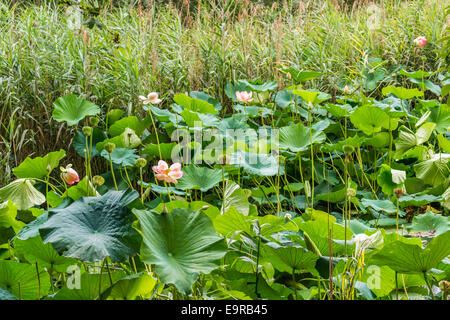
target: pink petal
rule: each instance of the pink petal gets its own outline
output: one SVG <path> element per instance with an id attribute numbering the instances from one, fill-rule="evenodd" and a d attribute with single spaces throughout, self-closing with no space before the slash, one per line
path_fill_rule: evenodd
<path id="1" fill-rule="evenodd" d="M 167 163 L 163 160 L 159 160 L 158 165 L 158 170 L 162 170 L 160 171 L 167 170 L 169 168 Z"/>
<path id="2" fill-rule="evenodd" d="M 168 176 L 174 179 L 178 179 L 182 177 L 184 173 L 185 172 L 179 171 L 172 171 L 170 172 L 169 172 Z"/>
<path id="3" fill-rule="evenodd" d="M 154 176 L 158 179 L 156 180 L 161 180 L 159 181 L 164 180 L 165 180 L 167 176 L 168 175 L 161 174 L 157 174 Z"/>
<path id="4" fill-rule="evenodd" d="M 172 164 L 170 167 L 171 171 L 177 171 L 181 170 L 181 163 L 177 163 L 179 162 Z"/>

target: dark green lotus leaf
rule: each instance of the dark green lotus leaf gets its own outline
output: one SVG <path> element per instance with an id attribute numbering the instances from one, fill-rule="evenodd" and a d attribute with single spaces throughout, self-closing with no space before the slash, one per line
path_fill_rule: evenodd
<path id="1" fill-rule="evenodd" d="M 366 138 L 356 135 L 353 137 L 349 137 L 345 140 L 341 140 L 333 144 L 326 144 L 322 145 L 321 150 L 325 152 L 329 152 L 334 151 L 344 152 L 343 150 L 343 146 L 348 145 L 353 146 L 355 149 L 361 146 L 362 144 L 366 139 Z"/>
<path id="2" fill-rule="evenodd" d="M 15 296 L 8 291 L 0 287 L 0 300 L 18 300 L 18 297 Z"/>
<path id="3" fill-rule="evenodd" d="M 210 169 L 206 167 L 199 167 L 194 165 L 190 165 L 182 168 L 182 170 L 184 173 L 182 178 L 178 181 L 177 188 L 185 190 L 188 189 L 200 189 L 200 191 L 205 192 L 210 189 L 219 184 L 222 180 L 222 169 Z"/>
<path id="4" fill-rule="evenodd" d="M 203 100 L 213 105 L 216 110 L 220 111 L 222 108 L 222 106 L 219 101 L 214 98 L 206 93 L 198 91 L 191 91 L 189 94 L 191 98 L 202 100 Z"/>
<path id="5" fill-rule="evenodd" d="M 48 169 L 51 171 L 59 166 L 60 160 L 64 158 L 66 154 L 65 150 L 61 150 L 54 152 L 49 153 L 43 157 L 37 157 L 32 159 L 28 157 L 17 167 L 13 169 L 14 174 L 19 178 L 33 178 L 42 179 L 47 176 L 49 172 Z"/>
<path id="6" fill-rule="evenodd" d="M 33 264 L 37 262 L 39 266 L 47 268 L 48 270 L 60 272 L 66 272 L 67 267 L 78 262 L 74 259 L 60 256 L 54 249 L 50 243 L 44 244 L 40 236 L 37 236 L 32 238 L 25 240 L 16 239 L 14 244 L 15 246 L 16 253 L 24 256 L 27 261 Z"/>
<path id="7" fill-rule="evenodd" d="M 51 243 L 57 252 L 66 257 L 76 258 L 88 262 L 98 261 L 110 257 L 113 262 L 123 261 L 137 253 L 140 242 L 140 235 L 131 227 L 134 217 L 125 206 L 138 198 L 138 193 L 134 191 L 110 191 L 100 197 L 84 197 L 64 208 L 50 209 L 48 219 L 39 230 L 44 243 Z"/>
<path id="8" fill-rule="evenodd" d="M 133 210 L 139 219 L 140 230 L 143 236 L 143 241 L 141 249 L 141 257 L 144 262 L 156 265 L 156 272 L 163 283 L 173 283 L 182 293 L 189 293 L 200 272 L 208 274 L 220 266 L 220 259 L 226 254 L 226 246 L 224 240 L 218 236 L 209 217 L 201 211 L 195 211 L 179 208 L 163 214 L 141 210 Z"/>
<path id="9" fill-rule="evenodd" d="M 111 154 L 111 161 L 115 164 L 123 166 L 123 167 L 128 166 L 134 166 L 136 162 L 136 161 L 139 157 L 139 155 L 135 154 L 136 150 L 127 148 L 118 148 L 116 147 Z M 110 155 L 107 151 L 106 149 L 103 149 L 100 154 L 102 157 L 108 160 Z"/>
<path id="10" fill-rule="evenodd" d="M 293 152 L 298 152 L 307 150 L 311 143 L 321 143 L 327 138 L 323 132 L 312 129 L 311 130 L 307 127 L 300 123 L 290 126 L 283 127 L 279 129 L 279 145 L 280 149 L 285 149 L 289 150 Z"/>
<path id="11" fill-rule="evenodd" d="M 24 300 L 37 300 L 39 296 L 43 297 L 48 291 L 50 287 L 50 279 L 48 273 L 43 268 L 39 267 L 39 278 L 40 282 L 38 281 L 37 270 L 35 265 L 26 264 L 13 261 L 0 260 L 0 287 L 11 293 L 13 295 Z M 20 284 L 20 290 L 19 287 L 19 282 Z"/>
<path id="12" fill-rule="evenodd" d="M 430 203 L 434 202 L 438 202 L 442 201 L 442 197 L 432 195 L 428 194 L 424 194 L 420 195 L 406 195 L 399 198 L 399 202 L 401 207 L 412 206 L 423 206 Z"/>
<path id="13" fill-rule="evenodd" d="M 143 272 L 139 272 L 141 273 L 133 274 L 121 279 L 112 286 L 102 294 L 102 297 L 106 297 L 107 300 L 134 300 L 139 297 L 142 299 L 149 299 L 157 283 L 157 279 L 154 278 L 148 274 Z"/>
<path id="14" fill-rule="evenodd" d="M 280 175 L 284 174 L 284 166 L 282 165 L 280 166 L 277 160 L 273 155 L 267 154 L 256 154 L 238 150 L 230 155 L 230 164 L 232 164 L 238 168 L 240 167 L 245 169 L 248 174 L 253 174 L 261 176 L 269 176 Z"/>
<path id="15" fill-rule="evenodd" d="M 173 100 L 174 98 L 175 104 L 176 103 L 181 106 L 187 111 L 191 111 L 206 114 L 217 114 L 218 112 L 214 107 L 212 104 L 207 101 L 190 97 L 182 93 L 178 94 L 175 94 Z"/>
<path id="16" fill-rule="evenodd" d="M 297 96 L 292 93 L 292 91 L 288 90 L 281 90 L 283 91 L 278 91 L 275 97 L 275 102 L 278 106 L 282 108 L 293 107 L 295 111 L 295 105 L 297 100 L 298 100 Z"/>
<path id="17" fill-rule="evenodd" d="M 273 110 L 264 107 L 252 106 L 234 105 L 234 109 L 248 117 L 261 117 L 261 116 L 265 118 L 270 115 L 273 114 Z"/>
<path id="18" fill-rule="evenodd" d="M 400 273 L 422 273 L 427 272 L 434 268 L 445 258 L 450 254 L 450 231 L 448 231 L 434 238 L 424 250 L 420 246 L 413 244 L 408 244 L 400 240 L 398 240 L 385 244 L 383 248 L 370 257 L 369 264 L 374 264 L 380 266 L 385 265 Z"/>
<path id="19" fill-rule="evenodd" d="M 69 126 L 77 125 L 79 121 L 85 118 L 86 116 L 91 115 L 91 116 L 100 113 L 100 108 L 95 104 L 84 99 L 80 98 L 73 94 L 70 94 L 63 97 L 58 98 L 54 103 L 55 110 L 54 108 L 52 115 L 53 119 L 59 122 L 66 121 Z"/>
<path id="20" fill-rule="evenodd" d="M 439 214 L 435 214 L 430 210 L 423 214 L 414 217 L 412 223 L 410 227 L 410 231 L 417 232 L 428 232 L 433 231 L 437 235 L 444 233 L 450 230 L 450 217 L 445 217 Z"/>
<path id="21" fill-rule="evenodd" d="M 365 207 L 369 207 L 376 211 L 377 212 L 382 211 L 388 213 L 392 213 L 390 214 L 396 213 L 397 208 L 396 207 L 390 200 L 373 200 L 365 198 L 361 199 L 361 204 Z"/>
<path id="22" fill-rule="evenodd" d="M 73 146 L 75 150 L 80 156 L 84 158 L 85 154 L 84 150 L 86 149 L 87 151 L 86 140 L 86 136 L 80 131 L 78 131 L 74 138 L 73 142 Z M 94 128 L 92 136 L 92 143 L 91 158 L 92 158 L 98 155 L 99 153 L 96 147 L 97 143 L 104 141 L 107 137 L 104 131 L 101 130 L 97 128 Z M 88 147 L 90 144 L 90 139 L 88 136 Z"/>

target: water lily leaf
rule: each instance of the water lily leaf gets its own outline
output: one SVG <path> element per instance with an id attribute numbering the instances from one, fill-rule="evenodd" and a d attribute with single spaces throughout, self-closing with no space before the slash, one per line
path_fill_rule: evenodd
<path id="1" fill-rule="evenodd" d="M 436 266 L 439 262 L 450 254 L 450 247 L 448 244 L 450 240 L 450 230 L 434 238 L 424 250 L 418 245 L 404 243 L 403 241 L 398 240 L 385 244 L 383 248 L 370 257 L 369 263 L 381 266 L 385 265 L 400 273 L 422 273 L 427 272 Z"/>
<path id="2" fill-rule="evenodd" d="M 58 98 L 54 103 L 55 110 L 54 108 L 52 115 L 53 119 L 59 122 L 66 121 L 69 126 L 77 125 L 80 120 L 84 119 L 88 115 L 92 116 L 100 113 L 100 108 L 95 104 L 84 99 L 80 98 L 73 94 L 70 94 L 63 97 Z"/>
<path id="3" fill-rule="evenodd" d="M 371 135 L 380 131 L 383 125 L 384 124 L 389 121 L 389 118 L 385 111 L 376 106 L 368 105 L 364 105 L 364 106 L 356 108 L 350 116 L 350 120 L 356 128 L 360 129 L 367 135 Z"/>
<path id="4" fill-rule="evenodd" d="M 434 154 L 430 159 L 416 164 L 414 166 L 415 175 L 429 185 L 436 186 L 444 182 L 449 177 L 450 173 L 450 169 L 448 163 L 450 159 L 450 154 Z"/>
<path id="5" fill-rule="evenodd" d="M 322 143 L 327 138 L 323 132 L 312 129 L 311 130 L 300 123 L 297 124 L 290 126 L 283 127 L 279 129 L 279 145 L 280 149 L 285 149 L 289 150 L 293 152 L 298 152 L 307 150 L 311 143 Z"/>
<path id="6" fill-rule="evenodd" d="M 14 261 L 0 260 L 0 287 L 5 289 L 13 295 L 24 300 L 38 300 L 40 291 L 41 297 L 50 289 L 50 281 L 48 273 L 41 268 L 39 268 L 39 275 L 40 283 L 38 280 L 36 266 L 17 262 Z M 19 282 L 20 284 L 20 290 L 19 287 Z"/>
<path id="7" fill-rule="evenodd" d="M 128 192 L 111 190 L 100 197 L 84 197 L 64 208 L 58 208 L 50 209 L 48 220 L 40 227 L 39 231 L 44 243 L 51 243 L 56 251 L 66 257 L 73 257 L 87 262 L 100 261 L 109 256 L 113 262 L 121 262 L 134 255 L 138 252 L 140 241 L 140 235 L 132 228 L 133 216 L 125 207 L 137 198 L 139 194 L 135 191 Z"/>
<path id="8" fill-rule="evenodd" d="M 86 136 L 80 131 L 78 131 L 75 136 L 73 142 L 73 146 L 75 150 L 81 157 L 85 158 L 85 154 L 84 150 L 87 149 L 86 142 Z M 92 141 L 91 158 L 92 158 L 98 155 L 99 153 L 96 147 L 97 143 L 104 141 L 107 137 L 104 131 L 101 130 L 97 128 L 94 128 L 92 136 Z M 90 139 L 88 136 L 88 146 L 90 143 Z"/>
<path id="9" fill-rule="evenodd" d="M 102 297 L 106 297 L 107 300 L 134 300 L 138 297 L 145 299 L 149 299 L 156 284 L 157 284 L 157 280 L 150 275 L 143 272 L 138 273 L 130 275 L 117 281 L 117 282 L 102 294 Z"/>
<path id="10" fill-rule="evenodd" d="M 416 88 L 412 89 L 407 89 L 402 87 L 388 86 L 382 89 L 383 96 L 384 95 L 393 94 L 397 97 L 403 100 L 406 100 L 411 99 L 416 97 L 420 97 L 424 96 L 424 93 Z"/>
<path id="11" fill-rule="evenodd" d="M 116 147 L 111 154 L 111 161 L 115 164 L 123 166 L 123 167 L 128 166 L 134 166 L 139 156 L 136 154 L 134 149 L 124 148 L 118 148 Z M 109 153 L 105 149 L 99 154 L 105 159 L 109 160 Z"/>
<path id="12" fill-rule="evenodd" d="M 25 240 L 15 239 L 15 247 L 16 253 L 23 255 L 30 264 L 38 263 L 39 266 L 47 268 L 48 270 L 60 272 L 66 272 L 68 266 L 76 264 L 78 262 L 74 259 L 60 256 L 54 249 L 51 244 L 44 244 L 40 236 L 38 236 Z"/>
<path id="13" fill-rule="evenodd" d="M 19 178 L 31 178 L 42 179 L 49 174 L 48 168 L 51 171 L 59 166 L 60 160 L 64 158 L 66 154 L 65 150 L 61 149 L 61 150 L 54 152 L 49 153 L 43 157 L 30 158 L 28 157 L 17 167 L 13 169 L 14 174 Z"/>
<path id="14" fill-rule="evenodd" d="M 263 256 L 278 270 L 282 272 L 287 272 L 291 274 L 295 272 L 310 272 L 314 274 L 318 274 L 315 268 L 316 262 L 319 256 L 309 251 L 298 245 L 285 246 L 281 246 L 273 242 L 270 243 L 266 243 L 263 248 Z"/>
<path id="15" fill-rule="evenodd" d="M 36 205 L 40 205 L 45 202 L 45 196 L 36 189 L 33 185 L 33 181 L 26 179 L 17 179 L 6 186 L 0 189 L 0 200 L 7 201 L 9 198 L 12 202 L 17 205 L 17 210 L 26 210 Z"/>
<path id="16" fill-rule="evenodd" d="M 238 168 L 244 168 L 248 174 L 253 174 L 261 176 L 269 176 L 280 175 L 284 174 L 284 166 L 279 164 L 276 158 L 269 154 L 256 154 L 238 150 L 230 155 L 230 164 L 232 164 Z"/>
<path id="17" fill-rule="evenodd" d="M 430 210 L 423 214 L 414 217 L 412 223 L 410 227 L 410 231 L 417 232 L 424 232 L 435 231 L 435 235 L 439 235 L 446 232 L 450 230 L 450 217 L 445 217 L 439 214 L 435 214 Z"/>
<path id="18" fill-rule="evenodd" d="M 227 249 L 223 239 L 218 236 L 209 217 L 204 212 L 185 209 L 175 209 L 166 214 L 162 214 L 141 210 L 133 210 L 139 220 L 140 230 L 143 236 L 143 241 L 141 249 L 141 257 L 144 262 L 156 265 L 156 272 L 163 283 L 173 283 L 182 293 L 189 293 L 200 272 L 208 274 L 220 266 L 219 260 L 226 254 Z"/>
<path id="19" fill-rule="evenodd" d="M 188 189 L 200 189 L 200 191 L 205 192 L 217 185 L 222 181 L 222 169 L 210 169 L 206 167 L 199 167 L 194 165 L 184 166 L 183 169 L 184 174 L 176 186 L 177 188 L 185 190 Z"/>

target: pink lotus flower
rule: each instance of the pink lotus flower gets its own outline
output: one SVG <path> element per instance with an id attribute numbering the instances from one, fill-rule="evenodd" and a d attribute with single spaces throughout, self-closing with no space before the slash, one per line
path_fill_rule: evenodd
<path id="1" fill-rule="evenodd" d="M 73 168 L 72 170 L 72 164 L 69 164 L 65 167 L 67 168 L 60 167 L 60 169 L 62 172 L 61 176 L 62 178 L 67 184 L 72 185 L 75 183 L 80 181 L 79 177 L 77 173 Z"/>
<path id="2" fill-rule="evenodd" d="M 421 36 L 417 38 L 414 41 L 415 45 L 419 47 L 423 47 L 423 46 L 427 45 L 427 38 L 423 36 Z"/>
<path id="3" fill-rule="evenodd" d="M 158 93 L 154 92 L 150 92 L 147 97 L 143 96 L 139 96 L 139 98 L 145 105 L 150 104 L 158 104 L 162 102 L 162 100 L 158 98 Z"/>
<path id="4" fill-rule="evenodd" d="M 152 170 L 157 174 L 155 175 L 158 180 L 163 180 L 168 183 L 172 183 L 176 184 L 178 183 L 177 179 L 180 179 L 183 175 L 184 174 L 181 170 L 181 164 L 177 162 L 171 165 L 170 168 L 166 162 L 160 159 L 157 166 L 152 166 Z"/>
<path id="5" fill-rule="evenodd" d="M 236 96 L 237 100 L 246 103 L 252 101 L 252 92 L 242 91 L 241 92 L 237 91 L 236 92 Z"/>

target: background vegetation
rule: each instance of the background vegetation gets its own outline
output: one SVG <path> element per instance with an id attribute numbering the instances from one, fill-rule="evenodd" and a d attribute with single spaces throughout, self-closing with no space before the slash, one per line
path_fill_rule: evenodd
<path id="1" fill-rule="evenodd" d="M 443 35 L 446 24 L 443 0 L 377 1 L 372 5 L 365 1 L 270 1 L 260 2 L 244 0 L 203 2 L 199 1 L 151 1 L 84 2 L 80 26 L 69 6 L 69 1 L 13 1 L 0 3 L 0 137 L 0 186 L 11 179 L 12 169 L 28 156 L 38 156 L 61 147 L 68 149 L 75 130 L 51 119 L 52 104 L 57 98 L 70 92 L 101 105 L 103 115 L 110 108 L 122 108 L 131 112 L 138 104 L 138 95 L 157 90 L 163 98 L 171 97 L 174 93 L 195 90 L 205 91 L 219 100 L 225 106 L 231 105 L 224 92 L 225 85 L 232 80 L 245 79 L 276 80 L 281 88 L 290 81 L 281 68 L 292 66 L 305 70 L 321 71 L 324 75 L 310 82 L 311 87 L 336 95 L 346 84 L 370 96 L 380 96 L 380 85 L 393 85 L 413 86 L 403 77 L 397 77 L 398 70 L 403 67 L 410 71 L 422 69 L 429 71 L 442 70 L 446 61 L 441 57 L 443 42 L 438 41 Z M 427 59 L 419 58 L 411 41 L 419 35 L 427 36 L 429 45 L 420 53 Z M 368 85 L 368 81 L 375 70 L 381 70 L 387 77 Z"/>

